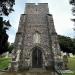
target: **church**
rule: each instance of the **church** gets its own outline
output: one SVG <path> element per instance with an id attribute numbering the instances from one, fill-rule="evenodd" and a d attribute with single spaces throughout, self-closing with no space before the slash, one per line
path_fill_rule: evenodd
<path id="1" fill-rule="evenodd" d="M 54 68 L 52 67 L 57 68 L 58 64 L 61 62 L 60 59 L 61 54 L 60 49 L 60 48 L 57 35 L 54 25 L 53 17 L 52 14 L 49 13 L 48 3 L 38 3 L 37 5 L 34 3 L 26 3 L 24 14 L 21 14 L 18 30 L 16 34 L 15 42 L 14 43 L 14 49 L 12 53 L 12 59 L 11 66 L 12 70 L 18 71 L 19 70 L 24 70 L 29 69 L 27 70 L 34 68 L 39 68 L 46 69 L 48 70 Z"/>

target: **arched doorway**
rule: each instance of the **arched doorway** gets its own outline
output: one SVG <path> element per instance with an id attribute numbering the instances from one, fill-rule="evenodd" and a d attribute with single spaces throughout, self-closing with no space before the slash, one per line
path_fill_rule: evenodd
<path id="1" fill-rule="evenodd" d="M 43 63 L 42 58 L 42 53 L 40 48 L 36 47 L 34 49 L 33 47 L 32 58 L 32 67 L 35 68 L 41 68 L 42 66 L 42 61 Z"/>

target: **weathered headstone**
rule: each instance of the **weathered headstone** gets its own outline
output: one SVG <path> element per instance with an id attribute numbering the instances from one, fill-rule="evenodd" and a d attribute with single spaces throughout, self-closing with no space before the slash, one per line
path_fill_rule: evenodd
<path id="1" fill-rule="evenodd" d="M 66 71 L 68 68 L 68 57 L 69 56 L 65 55 L 63 57 L 63 67 Z"/>

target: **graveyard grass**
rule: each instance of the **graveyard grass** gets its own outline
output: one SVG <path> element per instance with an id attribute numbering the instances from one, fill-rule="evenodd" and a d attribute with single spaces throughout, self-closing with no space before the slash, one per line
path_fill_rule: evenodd
<path id="1" fill-rule="evenodd" d="M 75 57 L 71 57 L 67 59 L 69 59 L 69 61 L 68 66 L 70 70 L 72 70 L 74 73 L 70 73 L 64 74 L 62 75 L 75 75 L 75 61 Z M 0 58 L 0 70 L 6 69 L 8 66 L 11 60 L 11 58 L 6 58 L 2 57 L 4 58 Z"/>
<path id="2" fill-rule="evenodd" d="M 75 75 L 75 61 L 75 57 L 71 57 L 67 59 L 69 59 L 69 61 L 68 66 L 70 70 L 74 72 L 74 73 L 70 73 L 64 74 L 62 75 Z"/>
<path id="3" fill-rule="evenodd" d="M 7 68 L 9 64 L 9 63 L 11 60 L 11 58 L 6 58 L 2 57 L 1 59 L 0 57 L 0 70 L 3 70 Z"/>

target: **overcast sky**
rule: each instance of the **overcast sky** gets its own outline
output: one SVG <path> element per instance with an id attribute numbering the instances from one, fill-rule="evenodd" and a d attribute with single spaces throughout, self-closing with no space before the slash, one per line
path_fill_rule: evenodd
<path id="1" fill-rule="evenodd" d="M 13 42 L 14 42 L 15 37 L 18 27 L 19 23 L 20 15 L 24 13 L 25 5 L 25 3 L 48 3 L 50 13 L 53 15 L 54 22 L 55 28 L 57 33 L 63 35 L 71 37 L 74 37 L 75 36 L 74 33 L 73 28 L 73 24 L 70 19 L 72 18 L 71 5 L 69 5 L 69 0 L 16 0 L 16 5 L 15 3 L 14 9 L 15 11 L 10 14 L 9 17 L 10 22 L 12 25 L 12 26 L 8 32 L 7 32 L 9 35 L 9 40 L 8 41 L 12 43 Z"/>

